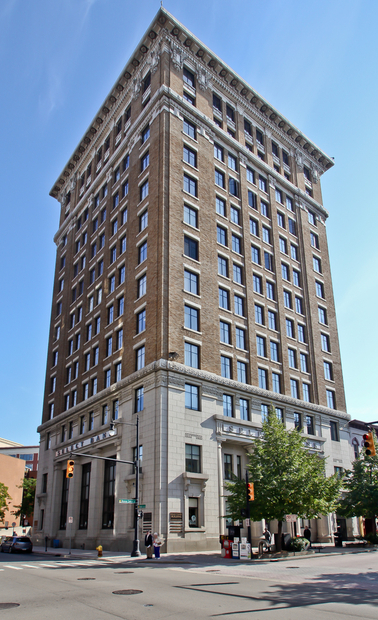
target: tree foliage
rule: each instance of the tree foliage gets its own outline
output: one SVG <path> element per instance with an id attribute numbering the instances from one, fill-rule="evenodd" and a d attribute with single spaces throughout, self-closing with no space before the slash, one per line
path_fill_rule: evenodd
<path id="1" fill-rule="evenodd" d="M 338 514 L 346 517 L 359 516 L 363 516 L 367 518 L 374 518 L 378 513 L 378 456 L 367 456 L 364 452 L 353 462 L 352 469 L 345 472 L 345 477 L 343 483 L 343 495 L 338 510 Z M 377 455 L 378 451 L 377 443 L 375 440 Z"/>
<path id="2" fill-rule="evenodd" d="M 7 508 L 8 504 L 8 503 L 11 499 L 8 492 L 8 488 L 4 484 L 0 482 L 0 519 L 4 521 L 5 513 L 5 509 Z"/>
<path id="3" fill-rule="evenodd" d="M 261 436 L 255 441 L 253 453 L 249 455 L 248 471 L 250 481 L 254 483 L 255 500 L 249 504 L 251 520 L 258 521 L 264 518 L 269 521 L 276 519 L 279 523 L 279 535 L 286 514 L 294 514 L 302 518 L 312 518 L 332 512 L 337 507 L 341 483 L 337 475 L 325 477 L 324 460 L 309 452 L 305 445 L 306 439 L 296 430 L 288 431 L 277 417 L 274 407 L 270 407 L 267 419 L 263 424 Z M 225 485 L 230 492 L 228 499 L 229 515 L 234 519 L 240 519 L 240 509 L 245 507 L 246 503 L 245 481 L 233 481 Z"/>
<path id="4" fill-rule="evenodd" d="M 25 478 L 22 485 L 18 488 L 23 488 L 23 493 L 22 502 L 20 506 L 15 506 L 16 509 L 13 514 L 17 517 L 19 517 L 22 515 L 31 516 L 34 510 L 34 505 L 36 486 L 36 482 L 37 482 L 35 478 Z"/>

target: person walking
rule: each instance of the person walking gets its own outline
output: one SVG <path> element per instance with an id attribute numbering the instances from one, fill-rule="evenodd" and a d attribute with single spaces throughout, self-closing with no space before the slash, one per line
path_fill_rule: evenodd
<path id="1" fill-rule="evenodd" d="M 160 538 L 157 532 L 154 533 L 153 544 L 155 559 L 160 559 L 160 547 L 162 543 Z"/>
<path id="2" fill-rule="evenodd" d="M 146 549 L 147 559 L 152 559 L 153 549 L 153 539 L 151 533 L 151 531 L 148 531 L 145 536 L 145 543 Z"/>

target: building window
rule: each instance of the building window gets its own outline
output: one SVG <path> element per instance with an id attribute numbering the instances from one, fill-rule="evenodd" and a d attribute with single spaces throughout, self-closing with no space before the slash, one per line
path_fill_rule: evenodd
<path id="1" fill-rule="evenodd" d="M 249 190 L 248 191 L 248 203 L 250 207 L 256 210 L 257 210 L 257 197 L 255 193 Z"/>
<path id="2" fill-rule="evenodd" d="M 110 387 L 111 383 L 111 370 L 109 369 L 108 368 L 105 372 L 105 388 L 106 388 Z"/>
<path id="3" fill-rule="evenodd" d="M 226 104 L 226 114 L 227 120 L 229 120 L 234 123 L 235 121 L 235 111 L 230 105 Z"/>
<path id="4" fill-rule="evenodd" d="M 98 383 L 97 378 L 93 378 L 92 381 L 92 395 L 96 395 L 97 393 L 97 389 Z"/>
<path id="5" fill-rule="evenodd" d="M 253 278 L 253 288 L 254 292 L 261 294 L 262 294 L 262 280 L 261 276 L 255 275 L 254 273 Z"/>
<path id="6" fill-rule="evenodd" d="M 216 169 L 215 170 L 215 184 L 222 188 L 225 188 L 225 177 L 224 173 Z"/>
<path id="7" fill-rule="evenodd" d="M 298 324 L 298 341 L 304 343 L 306 342 L 305 331 L 305 326 L 300 324 Z"/>
<path id="8" fill-rule="evenodd" d="M 279 352 L 278 343 L 274 341 L 270 341 L 270 348 L 271 360 L 277 362 L 279 362 Z"/>
<path id="9" fill-rule="evenodd" d="M 183 158 L 185 162 L 194 167 L 197 168 L 197 153 L 188 147 L 188 146 L 184 145 L 183 148 Z"/>
<path id="10" fill-rule="evenodd" d="M 87 529 L 88 525 L 89 496 L 90 484 L 91 467 L 91 463 L 87 463 L 82 466 L 81 496 L 80 501 L 79 525 L 79 529 L 83 530 Z"/>
<path id="11" fill-rule="evenodd" d="M 324 376 L 326 380 L 333 380 L 333 371 L 332 364 L 329 362 L 325 361 L 323 362 L 324 368 Z"/>
<path id="12" fill-rule="evenodd" d="M 258 384 L 261 389 L 268 389 L 267 386 L 267 371 L 266 369 L 258 368 Z"/>
<path id="13" fill-rule="evenodd" d="M 224 228 L 218 225 L 217 226 L 217 242 L 225 246 L 227 246 L 227 230 Z"/>
<path id="14" fill-rule="evenodd" d="M 277 373 L 272 372 L 272 391 L 276 393 L 281 393 L 280 382 L 280 375 Z"/>
<path id="15" fill-rule="evenodd" d="M 298 249 L 296 245 L 291 244 L 290 246 L 291 252 L 291 258 L 294 260 L 298 261 Z"/>
<path id="16" fill-rule="evenodd" d="M 302 298 L 296 297 L 295 298 L 295 309 L 298 314 L 303 314 L 303 307 Z"/>
<path id="17" fill-rule="evenodd" d="M 142 369 L 145 365 L 145 346 L 142 346 L 136 350 L 136 370 L 138 370 Z"/>
<path id="18" fill-rule="evenodd" d="M 283 263 L 281 263 L 281 270 L 282 278 L 285 280 L 290 281 L 289 267 L 287 264 Z"/>
<path id="19" fill-rule="evenodd" d="M 220 98 L 214 93 L 213 94 L 213 107 L 220 112 L 222 112 L 222 103 Z"/>
<path id="20" fill-rule="evenodd" d="M 268 204 L 262 201 L 260 201 L 260 210 L 262 215 L 268 218 L 269 216 L 269 211 Z"/>
<path id="21" fill-rule="evenodd" d="M 198 309 L 186 305 L 184 306 L 185 314 L 185 321 L 184 323 L 186 328 L 197 331 L 199 331 L 199 313 Z"/>
<path id="22" fill-rule="evenodd" d="M 137 314 L 137 335 L 146 329 L 146 311 L 145 309 L 143 310 Z"/>
<path id="23" fill-rule="evenodd" d="M 309 402 L 311 401 L 310 396 L 310 385 L 306 383 L 302 383 L 302 389 L 303 399 L 305 402 Z"/>
<path id="24" fill-rule="evenodd" d="M 233 415 L 233 398 L 231 395 L 227 394 L 223 394 L 223 415 L 227 417 L 232 417 Z"/>
<path id="25" fill-rule="evenodd" d="M 318 314 L 319 322 L 325 325 L 327 325 L 327 314 L 326 309 L 319 306 L 318 309 Z"/>
<path id="26" fill-rule="evenodd" d="M 228 277 L 228 261 L 226 258 L 218 256 L 218 274 L 225 277 Z"/>
<path id="27" fill-rule="evenodd" d="M 199 286 L 198 288 L 199 280 L 199 276 L 196 274 L 187 270 L 184 270 L 184 290 L 193 294 L 198 295 L 199 293 L 198 294 Z"/>
<path id="28" fill-rule="evenodd" d="M 186 365 L 193 368 L 199 368 L 199 346 L 186 342 L 185 343 L 185 365 Z"/>
<path id="29" fill-rule="evenodd" d="M 249 420 L 249 404 L 248 400 L 241 398 L 240 399 L 240 419 L 245 420 Z"/>
<path id="30" fill-rule="evenodd" d="M 283 294 L 284 300 L 284 304 L 285 308 L 292 308 L 291 294 L 290 291 L 284 291 Z"/>
<path id="31" fill-rule="evenodd" d="M 199 387 L 194 385 L 189 384 L 185 384 L 185 408 L 198 411 L 199 409 Z"/>
<path id="32" fill-rule="evenodd" d="M 193 196 L 197 197 L 197 180 L 193 178 L 186 174 L 184 174 L 184 185 L 183 183 L 184 190 Z"/>
<path id="33" fill-rule="evenodd" d="M 335 395 L 334 391 L 330 390 L 326 390 L 327 404 L 328 407 L 332 409 L 336 409 L 335 400 Z"/>
<path id="34" fill-rule="evenodd" d="M 245 350 L 245 330 L 237 327 L 235 328 L 236 342 L 236 347 Z"/>
<path id="35" fill-rule="evenodd" d="M 232 374 L 231 371 L 231 358 L 221 355 L 221 376 L 225 378 L 231 379 Z"/>
<path id="36" fill-rule="evenodd" d="M 200 450 L 200 446 L 189 444 L 185 444 L 185 471 L 191 473 L 201 473 Z"/>
<path id="37" fill-rule="evenodd" d="M 266 295 L 268 299 L 275 300 L 275 295 L 274 284 L 270 282 L 267 281 L 266 284 Z"/>
<path id="38" fill-rule="evenodd" d="M 297 412 L 294 412 L 294 427 L 299 430 L 303 429 L 302 428 L 302 425 L 301 414 Z"/>
<path id="39" fill-rule="evenodd" d="M 320 281 L 315 281 L 316 293 L 317 296 L 323 299 L 325 298 L 324 291 L 324 287 L 323 283 L 319 282 Z"/>
<path id="40" fill-rule="evenodd" d="M 268 323 L 269 329 L 276 331 L 277 331 L 277 322 L 276 313 L 270 310 L 268 310 Z"/>
<path id="41" fill-rule="evenodd" d="M 195 125 L 194 125 L 186 119 L 184 117 L 183 124 L 183 132 L 190 137 L 194 139 L 196 139 L 196 129 Z"/>
<path id="42" fill-rule="evenodd" d="M 234 263 L 233 266 L 233 279 L 235 283 L 242 284 L 242 267 Z"/>
<path id="43" fill-rule="evenodd" d="M 230 177 L 229 180 L 229 193 L 234 196 L 238 197 L 238 183 L 234 178 Z"/>
<path id="44" fill-rule="evenodd" d="M 253 235 L 258 237 L 259 236 L 258 227 L 258 223 L 256 219 L 250 218 L 250 233 Z"/>
<path id="45" fill-rule="evenodd" d="M 309 223 L 315 226 L 316 226 L 316 217 L 314 213 L 310 211 L 308 211 L 308 219 Z"/>
<path id="46" fill-rule="evenodd" d="M 185 235 L 184 238 L 184 254 L 189 257 L 193 259 L 198 261 L 198 241 L 195 240 Z"/>
<path id="47" fill-rule="evenodd" d="M 145 183 L 144 182 L 140 188 L 140 201 L 144 200 L 148 195 L 149 193 L 149 182 L 148 179 Z"/>
<path id="48" fill-rule="evenodd" d="M 236 252 L 234 253 L 242 254 L 241 247 L 241 241 L 240 237 L 235 235 L 236 234 L 232 234 L 232 251 Z"/>
<path id="49" fill-rule="evenodd" d="M 291 338 L 294 338 L 294 325 L 292 320 L 290 319 L 286 319 L 286 335 Z"/>
<path id="50" fill-rule="evenodd" d="M 296 223 L 293 219 L 289 218 L 288 217 L 289 232 L 294 235 L 296 235 Z"/>
<path id="51" fill-rule="evenodd" d="M 138 263 L 140 264 L 145 260 L 147 259 L 147 241 L 140 246 L 139 247 L 139 252 Z"/>
<path id="52" fill-rule="evenodd" d="M 224 216 L 225 218 L 226 212 L 226 205 L 225 201 L 218 197 L 216 197 L 216 212 L 222 216 Z"/>
<path id="53" fill-rule="evenodd" d="M 257 324 L 264 325 L 264 308 L 261 306 L 257 304 L 255 304 L 255 321 Z"/>
<path id="54" fill-rule="evenodd" d="M 102 529 L 112 529 L 114 524 L 114 512 L 115 490 L 115 483 L 116 463 L 111 461 L 105 461 L 104 472 L 104 480 L 103 503 Z M 114 455 L 112 458 L 116 458 Z"/>
<path id="55" fill-rule="evenodd" d="M 314 420 L 312 416 L 308 415 L 306 415 L 305 420 L 305 422 L 307 430 L 307 434 L 314 435 Z"/>
<path id="56" fill-rule="evenodd" d="M 228 454 L 224 454 L 224 479 L 227 480 L 231 480 L 232 478 L 232 455 Z"/>
<path id="57" fill-rule="evenodd" d="M 229 297 L 229 291 L 220 287 L 219 288 L 219 304 L 220 308 L 222 308 L 226 310 L 230 310 Z"/>
<path id="58" fill-rule="evenodd" d="M 242 383 L 247 383 L 247 367 L 246 363 L 241 361 L 237 361 L 237 380 Z"/>
<path id="59" fill-rule="evenodd" d="M 300 363 L 301 371 L 307 373 L 308 371 L 308 358 L 306 354 L 304 353 L 300 353 Z"/>
<path id="60" fill-rule="evenodd" d="M 330 339 L 328 335 L 322 333 L 321 336 L 321 346 L 322 350 L 326 352 L 330 352 Z"/>
<path id="61" fill-rule="evenodd" d="M 291 396 L 294 398 L 298 398 L 298 381 L 294 379 L 290 379 Z"/>
<path id="62" fill-rule="evenodd" d="M 232 206 L 230 208 L 230 218 L 231 222 L 237 225 L 240 225 L 240 213 L 239 209 Z"/>
<path id="63" fill-rule="evenodd" d="M 260 336 L 256 336 L 256 343 L 257 355 L 264 357 L 266 357 L 266 353 L 265 338 Z"/>
<path id="64" fill-rule="evenodd" d="M 283 214 L 279 211 L 277 211 L 277 220 L 278 226 L 282 227 L 280 228 L 285 228 L 285 218 L 284 214 Z"/>
<path id="65" fill-rule="evenodd" d="M 138 279 L 138 299 L 146 294 L 146 287 L 147 277 L 148 276 L 144 275 L 142 277 Z"/>
<path id="66" fill-rule="evenodd" d="M 143 144 L 149 139 L 150 135 L 150 127 L 148 126 L 143 130 L 141 140 L 142 144 Z"/>
<path id="67" fill-rule="evenodd" d="M 320 259 L 314 256 L 313 259 L 313 269 L 318 273 L 322 273 L 321 267 L 321 263 Z"/>
<path id="68" fill-rule="evenodd" d="M 235 294 L 234 297 L 234 313 L 240 316 L 244 316 L 244 302 L 243 298 Z"/>
<path id="69" fill-rule="evenodd" d="M 264 404 L 261 404 L 261 419 L 262 423 L 266 422 L 268 418 L 269 408 L 268 410 L 268 405 Z"/>
<path id="70" fill-rule="evenodd" d="M 144 387 L 142 386 L 135 390 L 135 412 L 137 413 L 143 410 L 144 406 Z"/>
<path id="71" fill-rule="evenodd" d="M 252 262 L 253 262 L 260 265 L 260 249 L 257 247 L 253 245 L 251 247 L 251 258 Z"/>
<path id="72" fill-rule="evenodd" d="M 297 368 L 296 355 L 296 351 L 293 349 L 289 348 L 288 351 L 288 359 L 289 367 L 292 368 Z"/>
<path id="73" fill-rule="evenodd" d="M 121 363 L 117 363 L 115 366 L 115 381 L 117 382 L 121 381 L 122 377 L 122 365 Z"/>

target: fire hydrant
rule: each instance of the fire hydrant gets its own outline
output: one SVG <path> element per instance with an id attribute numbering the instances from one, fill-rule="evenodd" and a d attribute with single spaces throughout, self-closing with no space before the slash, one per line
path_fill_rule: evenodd
<path id="1" fill-rule="evenodd" d="M 102 557 L 103 548 L 100 544 L 96 549 L 98 552 L 98 557 Z"/>

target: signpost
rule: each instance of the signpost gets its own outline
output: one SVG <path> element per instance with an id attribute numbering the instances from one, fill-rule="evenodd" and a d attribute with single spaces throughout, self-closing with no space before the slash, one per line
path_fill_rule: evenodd
<path id="1" fill-rule="evenodd" d="M 119 503 L 122 504 L 135 504 L 136 500 L 134 499 L 119 499 Z"/>

